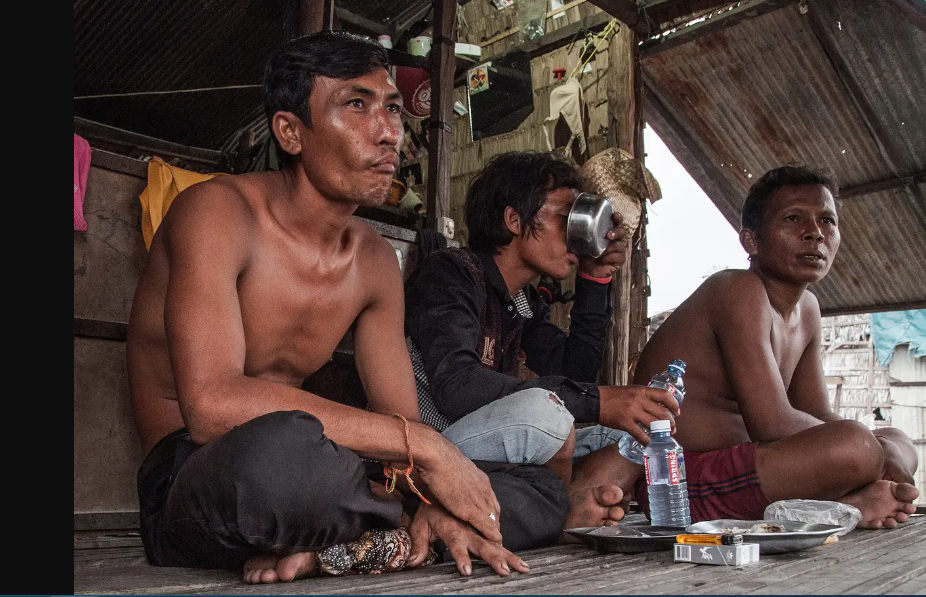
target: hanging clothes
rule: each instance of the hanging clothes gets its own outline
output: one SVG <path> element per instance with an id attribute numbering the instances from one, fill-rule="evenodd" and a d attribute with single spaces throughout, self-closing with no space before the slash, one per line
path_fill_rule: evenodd
<path id="1" fill-rule="evenodd" d="M 201 174 L 167 164 L 160 157 L 153 157 L 148 164 L 148 185 L 139 197 L 142 208 L 142 231 L 146 247 L 150 250 L 151 243 L 154 235 L 174 198 L 181 192 L 192 185 L 209 180 L 224 173 Z"/>
<path id="2" fill-rule="evenodd" d="M 74 133 L 74 231 L 87 231 L 87 224 L 83 214 L 83 207 L 88 176 L 89 172 L 91 157 L 91 151 L 89 143 L 83 138 Z"/>
<path id="3" fill-rule="evenodd" d="M 577 78 L 571 77 L 561 85 L 554 88 L 550 94 L 550 116 L 544 120 L 545 124 L 551 122 L 555 124 L 561 115 L 572 132 L 570 139 L 566 146 L 566 153 L 569 154 L 572 142 L 578 139 L 580 154 L 584 154 L 586 150 L 586 141 L 583 124 L 584 104 L 582 87 Z M 543 130 L 549 152 L 554 149 L 546 125 Z"/>

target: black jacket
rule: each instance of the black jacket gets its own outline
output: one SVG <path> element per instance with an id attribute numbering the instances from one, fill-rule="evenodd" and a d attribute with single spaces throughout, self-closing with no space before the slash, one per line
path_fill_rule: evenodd
<path id="1" fill-rule="evenodd" d="M 598 423 L 600 395 L 595 383 L 601 363 L 611 311 L 609 286 L 576 277 L 575 301 L 570 314 L 570 330 L 568 334 L 550 321 L 550 309 L 533 286 L 527 285 L 515 299 L 510 296 L 501 274 L 491 254 L 477 254 L 465 248 L 442 250 L 431 255 L 419 264 L 406 283 L 406 332 L 420 351 L 433 402 L 441 414 L 454 421 L 495 400 L 526 388 L 540 387 L 557 392 L 578 423 Z M 539 378 L 523 381 L 516 377 L 519 357 Z"/>

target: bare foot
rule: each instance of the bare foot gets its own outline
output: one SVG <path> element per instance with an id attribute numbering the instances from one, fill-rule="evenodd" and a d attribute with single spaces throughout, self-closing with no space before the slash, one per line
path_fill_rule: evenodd
<path id="1" fill-rule="evenodd" d="M 595 487 L 583 487 L 570 490 L 570 507 L 564 529 L 595 526 L 613 526 L 624 517 L 626 504 L 622 503 L 625 494 L 618 485 L 609 484 Z"/>
<path id="2" fill-rule="evenodd" d="M 300 552 L 283 557 L 272 554 L 259 555 L 248 559 L 245 563 L 243 569 L 243 581 L 250 584 L 282 582 L 287 582 L 304 578 L 318 574 L 318 567 L 315 552 Z"/>
<path id="3" fill-rule="evenodd" d="M 886 480 L 879 480 L 868 485 L 843 497 L 838 501 L 858 507 L 862 514 L 862 518 L 857 527 L 870 529 L 891 528 L 896 528 L 898 523 L 905 522 L 916 509 L 912 502 L 918 497 L 918 491 L 913 485 L 906 483 L 898 483 Z"/>

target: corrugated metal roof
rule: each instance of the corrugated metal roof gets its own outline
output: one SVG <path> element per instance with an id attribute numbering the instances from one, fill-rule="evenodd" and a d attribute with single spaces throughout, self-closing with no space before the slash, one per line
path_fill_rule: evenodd
<path id="1" fill-rule="evenodd" d="M 264 65 L 269 55 L 285 41 L 296 35 L 297 0 L 245 0 L 236 2 L 157 0 L 138 2 L 123 0 L 74 0 L 74 114 L 79 117 L 193 147 L 217 150 L 237 140 L 232 137 L 242 128 L 253 124 L 263 114 L 260 87 Z M 402 31 L 430 10 L 430 0 L 339 0 L 335 6 L 393 30 Z M 341 23 L 350 30 L 351 23 Z"/>
<path id="2" fill-rule="evenodd" d="M 767 170 L 791 162 L 803 162 L 831 169 L 845 195 L 840 214 L 842 244 L 830 274 L 813 288 L 825 313 L 926 307 L 926 114 L 923 87 L 926 76 L 926 33 L 886 2 L 873 3 L 862 0 L 817 1 L 793 3 L 699 36 L 683 31 L 692 39 L 663 51 L 643 52 L 644 116 L 735 229 L 739 229 L 741 208 L 750 185 Z M 894 183 L 905 178 L 907 186 Z"/>

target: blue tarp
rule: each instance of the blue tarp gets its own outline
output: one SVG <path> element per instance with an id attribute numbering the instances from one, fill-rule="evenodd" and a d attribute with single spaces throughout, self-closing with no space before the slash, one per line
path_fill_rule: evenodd
<path id="1" fill-rule="evenodd" d="M 909 344 L 914 357 L 926 356 L 926 309 L 914 310 L 872 313 L 871 318 L 871 335 L 877 358 L 882 367 L 886 367 L 890 363 L 895 347 L 902 344 Z"/>

